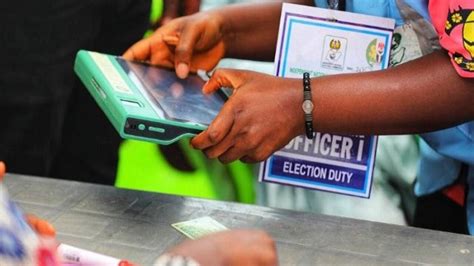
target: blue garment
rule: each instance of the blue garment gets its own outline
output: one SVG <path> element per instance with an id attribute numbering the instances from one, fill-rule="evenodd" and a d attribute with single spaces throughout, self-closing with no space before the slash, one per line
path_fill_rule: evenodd
<path id="1" fill-rule="evenodd" d="M 396 0 L 346 0 L 346 11 L 363 14 L 371 15 L 375 16 L 386 17 L 395 19 L 397 26 L 401 26 L 404 22 L 396 3 Z M 429 14 L 427 7 L 428 5 L 428 0 L 405 0 L 405 3 L 409 4 L 413 9 L 426 19 L 430 21 Z M 314 0 L 317 7 L 327 8 L 328 6 L 327 0 Z"/>
<path id="2" fill-rule="evenodd" d="M 403 20 L 399 12 L 396 4 L 396 0 L 346 0 L 346 11 L 357 13 L 370 15 L 382 17 L 387 17 L 395 19 L 397 27 L 398 26 L 403 24 Z M 318 7 L 327 8 L 328 6 L 327 0 L 315 0 L 316 6 Z"/>
<path id="3" fill-rule="evenodd" d="M 421 160 L 419 169 L 415 186 L 415 193 L 419 196 L 426 195 L 437 191 L 456 182 L 459 175 L 462 164 L 466 164 L 468 168 L 467 184 L 471 193 L 467 196 L 467 212 L 469 232 L 474 236 L 474 120 L 467 123 L 451 128 L 434 132 L 423 134 L 420 143 Z M 394 18 L 398 27 L 404 23 L 396 4 L 396 0 L 346 0 L 346 7 L 347 11 L 378 16 Z M 429 22 L 428 0 L 405 0 L 405 3 L 409 5 Z M 327 7 L 327 0 L 315 0 L 317 7 Z"/>
<path id="4" fill-rule="evenodd" d="M 422 135 L 423 139 L 420 143 L 421 153 L 422 156 L 415 186 L 415 194 L 419 196 L 428 194 L 439 190 L 456 182 L 463 163 L 468 166 L 467 181 L 469 188 L 469 192 L 466 203 L 468 221 L 468 228 L 471 235 L 474 235 L 474 120 L 456 127 L 429 133 Z"/>

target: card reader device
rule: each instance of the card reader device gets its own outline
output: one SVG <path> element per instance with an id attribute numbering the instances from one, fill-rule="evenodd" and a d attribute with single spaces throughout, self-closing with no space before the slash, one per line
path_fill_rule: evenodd
<path id="1" fill-rule="evenodd" d="M 206 129 L 217 114 L 228 97 L 222 90 L 210 95 L 203 95 L 202 90 L 205 81 L 197 75 L 191 74 L 187 79 L 179 79 L 173 70 L 161 68 L 141 62 L 134 62 L 125 60 L 120 57 L 82 50 L 77 53 L 74 67 L 75 71 L 90 93 L 122 138 L 141 140 L 167 145 L 172 143 L 183 137 L 193 136 Z"/>

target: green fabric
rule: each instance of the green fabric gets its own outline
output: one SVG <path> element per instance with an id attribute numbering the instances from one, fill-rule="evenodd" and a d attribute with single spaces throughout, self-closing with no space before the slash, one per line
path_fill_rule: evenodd
<path id="1" fill-rule="evenodd" d="M 190 148 L 188 139 L 178 142 L 186 157 L 182 160 L 187 160 L 195 170 L 188 172 L 179 170 L 170 165 L 165 158 L 156 144 L 138 141 L 127 140 L 122 143 L 119 152 L 119 162 L 115 187 L 139 190 L 181 195 L 242 202 L 251 203 L 255 202 L 255 196 L 253 186 L 253 172 L 251 167 L 238 162 L 225 166 L 216 160 L 209 160 L 199 151 Z"/>
<path id="2" fill-rule="evenodd" d="M 164 5 L 163 4 L 163 0 L 152 0 L 150 15 L 150 23 L 153 24 L 157 22 L 161 17 L 163 13 L 164 8 L 163 10 Z"/>
<path id="3" fill-rule="evenodd" d="M 152 26 L 159 21 L 160 18 L 162 17 L 164 9 L 164 0 L 151 0 L 151 5 L 150 16 L 149 21 L 150 19 L 150 26 Z M 145 38 L 149 37 L 153 32 L 153 31 L 154 30 L 150 29 L 145 32 L 144 37 Z"/>
<path id="4" fill-rule="evenodd" d="M 199 197 L 212 198 L 216 198 L 218 194 L 213 191 L 210 179 L 209 180 L 197 161 L 194 167 L 199 170 L 189 173 L 181 172 L 169 165 L 164 157 L 159 151 L 156 144 L 127 140 L 120 146 L 118 172 L 115 185 L 120 188 L 124 188 L 165 193 L 186 195 Z"/>

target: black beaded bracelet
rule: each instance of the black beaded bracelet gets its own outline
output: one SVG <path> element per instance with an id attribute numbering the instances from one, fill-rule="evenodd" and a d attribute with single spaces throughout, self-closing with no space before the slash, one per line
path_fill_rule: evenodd
<path id="1" fill-rule="evenodd" d="M 304 74 L 303 72 L 303 89 L 304 97 L 302 107 L 305 117 L 305 125 L 306 137 L 309 139 L 313 139 L 314 135 L 313 122 L 312 110 L 313 112 L 314 106 L 312 101 L 311 86 L 311 81 L 309 73 L 305 72 Z"/>

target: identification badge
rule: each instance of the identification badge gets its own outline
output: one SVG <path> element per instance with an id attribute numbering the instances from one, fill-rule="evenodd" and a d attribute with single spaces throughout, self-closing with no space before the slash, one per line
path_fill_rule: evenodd
<path id="1" fill-rule="evenodd" d="M 364 72 L 384 69 L 388 67 L 392 35 L 395 24 L 394 20 L 383 18 L 325 9 L 283 3 L 275 61 L 275 74 L 281 77 L 302 78 L 304 72 L 308 72 L 313 77 L 336 74 Z M 259 181 L 269 182 L 368 198 L 370 196 L 377 141 L 377 136 L 340 135 L 321 133 L 317 132 L 312 140 L 300 135 L 260 165 Z"/>

